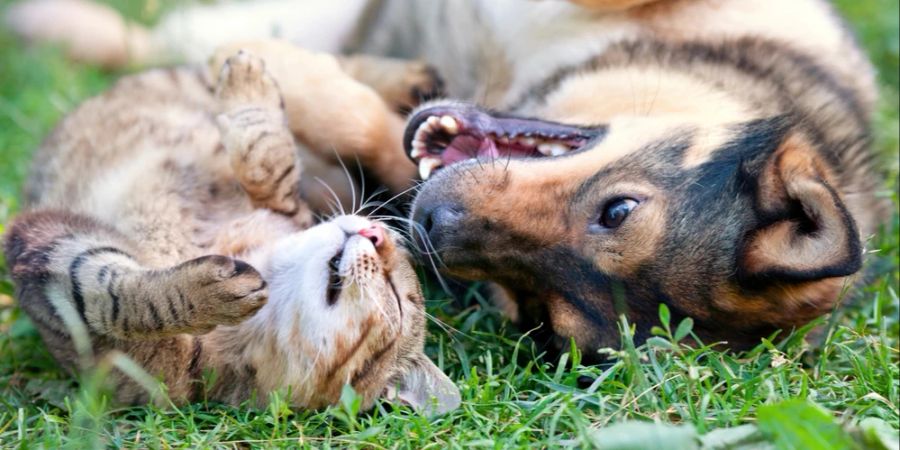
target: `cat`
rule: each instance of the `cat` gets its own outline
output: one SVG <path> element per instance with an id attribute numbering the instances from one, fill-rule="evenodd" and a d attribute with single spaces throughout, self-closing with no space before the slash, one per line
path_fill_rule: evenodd
<path id="1" fill-rule="evenodd" d="M 349 214 L 313 225 L 313 215 L 299 193 L 302 165 L 286 116 L 280 89 L 260 58 L 242 50 L 225 61 L 216 83 L 208 70 L 185 68 L 158 69 L 123 78 L 112 89 L 88 101 L 66 117 L 37 152 L 26 192 L 26 209 L 11 225 L 5 239 L 5 252 L 20 305 L 35 324 L 53 356 L 68 370 L 76 371 L 112 350 L 121 351 L 165 383 L 170 398 L 182 404 L 202 397 L 235 405 L 253 398 L 263 405 L 271 392 L 283 391 L 296 407 L 317 408 L 337 402 L 346 383 L 352 386 L 369 408 L 379 396 L 394 399 L 430 413 L 450 411 L 461 403 L 457 387 L 423 353 L 425 326 L 424 298 L 399 236 L 380 222 Z M 153 401 L 155 397 L 124 373 L 113 372 L 114 400 L 131 405 Z M 205 385 L 202 379 L 209 372 L 216 374 Z"/>

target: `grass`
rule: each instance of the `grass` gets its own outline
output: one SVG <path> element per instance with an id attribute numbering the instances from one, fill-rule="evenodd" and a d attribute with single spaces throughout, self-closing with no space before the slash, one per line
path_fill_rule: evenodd
<path id="1" fill-rule="evenodd" d="M 293 411 L 276 396 L 266 410 L 201 403 L 180 408 L 110 407 L 96 387 L 104 372 L 84 374 L 77 383 L 56 367 L 34 328 L 15 305 L 8 275 L 0 262 L 0 447 L 40 448 L 114 446 L 165 448 L 248 447 L 364 447 L 437 448 L 453 447 L 526 448 L 609 444 L 623 437 L 673 448 L 701 434 L 706 445 L 724 434 L 733 442 L 749 425 L 766 442 L 785 448 L 848 448 L 865 441 L 874 446 L 878 439 L 858 438 L 865 426 L 880 420 L 896 431 L 900 403 L 898 265 L 900 220 L 896 212 L 886 231 L 869 242 L 871 282 L 852 293 L 853 300 L 808 328 L 772 337 L 750 352 L 735 355 L 706 348 L 689 348 L 676 342 L 689 332 L 689 324 L 663 324 L 657 337 L 636 349 L 626 334 L 613 366 L 602 368 L 581 366 L 577 352 L 564 353 L 558 361 L 541 358 L 528 338 L 505 321 L 496 310 L 475 292 L 454 304 L 437 291 L 429 293 L 431 313 L 459 331 L 451 333 L 432 325 L 427 352 L 458 383 L 465 403 L 458 411 L 432 420 L 383 403 L 368 413 L 358 414 L 354 396 L 348 392 L 340 405 L 320 411 Z M 87 66 L 68 64 L 55 48 L 24 48 L 0 28 L 0 230 L 19 207 L 17 197 L 28 166 L 29 155 L 58 118 L 84 98 L 102 90 L 116 77 Z M 837 6 L 851 21 L 879 69 L 883 95 L 875 125 L 878 153 L 884 157 L 885 191 L 897 201 L 898 175 L 898 5 L 892 0 L 840 0 Z M 130 17 L 149 22 L 159 13 L 157 1 L 115 3 Z M 628 419 L 683 425 L 679 428 L 653 425 L 652 432 L 638 424 L 611 426 Z M 0 0 L 0 10 L 10 1 Z"/>

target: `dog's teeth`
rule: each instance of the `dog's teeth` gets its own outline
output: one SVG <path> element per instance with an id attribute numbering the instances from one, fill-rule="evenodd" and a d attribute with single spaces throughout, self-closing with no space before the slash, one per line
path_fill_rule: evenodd
<path id="1" fill-rule="evenodd" d="M 569 149 L 565 144 L 554 142 L 548 142 L 546 143 L 539 143 L 537 146 L 538 151 L 542 154 L 546 156 L 559 156 L 567 153 Z"/>
<path id="2" fill-rule="evenodd" d="M 439 123 L 442 128 L 448 133 L 454 135 L 459 132 L 459 126 L 457 122 L 452 116 L 444 115 L 439 119 Z"/>
<path id="3" fill-rule="evenodd" d="M 559 156 L 564 154 L 568 152 L 568 147 L 563 144 L 557 143 L 553 143 L 555 144 L 549 144 L 550 146 L 550 151 L 552 156 Z"/>
<path id="4" fill-rule="evenodd" d="M 420 148 L 424 150 L 426 147 L 425 143 L 426 141 L 426 137 L 427 135 L 423 133 L 417 133 L 414 137 L 412 145 L 413 149 Z"/>
<path id="5" fill-rule="evenodd" d="M 419 163 L 419 172 L 420 176 L 423 180 L 427 180 L 430 176 L 433 171 L 438 168 L 442 166 L 442 162 L 440 158 L 428 156 L 425 156 Z"/>
<path id="6" fill-rule="evenodd" d="M 412 144 L 412 149 L 410 155 L 412 158 L 417 159 L 427 154 L 427 150 L 425 145 L 422 141 L 414 140 Z"/>
<path id="7" fill-rule="evenodd" d="M 430 127 L 427 122 L 423 122 L 417 129 L 414 135 L 414 142 L 417 141 L 423 143 L 427 140 L 427 138 L 431 133 Z"/>
<path id="8" fill-rule="evenodd" d="M 429 128 L 434 129 L 436 129 L 440 124 L 440 119 L 436 116 L 429 116 L 426 122 L 429 126 Z"/>
<path id="9" fill-rule="evenodd" d="M 535 146 L 537 142 L 534 138 L 528 137 L 522 137 L 524 138 L 519 138 L 519 142 L 523 145 L 531 147 Z"/>

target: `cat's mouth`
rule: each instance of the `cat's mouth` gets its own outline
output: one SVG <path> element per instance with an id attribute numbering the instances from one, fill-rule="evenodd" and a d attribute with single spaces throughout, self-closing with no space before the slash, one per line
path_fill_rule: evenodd
<path id="1" fill-rule="evenodd" d="M 332 306 L 338 302 L 343 291 L 345 279 L 349 273 L 342 273 L 341 268 L 342 263 L 345 256 L 345 248 L 343 247 L 327 262 L 327 283 L 325 297 L 327 305 Z M 386 283 L 399 306 L 400 302 L 400 298 L 396 288 L 391 278 L 389 270 L 385 270 L 383 275 Z M 350 252 L 352 258 L 353 251 Z"/>
<path id="2" fill-rule="evenodd" d="M 329 306 L 335 305 L 341 293 L 343 286 L 343 280 L 340 274 L 340 263 L 343 256 L 343 249 L 341 249 L 328 261 L 328 277 L 326 293 L 326 301 Z"/>

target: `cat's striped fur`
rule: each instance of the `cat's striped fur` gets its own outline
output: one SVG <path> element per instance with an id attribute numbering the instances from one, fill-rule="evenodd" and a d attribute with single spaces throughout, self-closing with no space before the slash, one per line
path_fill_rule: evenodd
<path id="1" fill-rule="evenodd" d="M 367 406 L 389 390 L 402 400 L 433 411 L 456 407 L 458 390 L 422 353 L 425 323 L 422 294 L 405 252 L 381 225 L 358 216 L 341 216 L 310 228 L 312 215 L 299 193 L 301 166 L 278 87 L 260 59 L 242 52 L 226 60 L 217 85 L 200 69 L 161 69 L 125 78 L 109 91 L 86 102 L 64 120 L 36 153 L 33 173 L 27 188 L 26 211 L 15 220 L 6 235 L 5 250 L 20 305 L 35 323 L 53 355 L 69 370 L 77 371 L 113 349 L 123 352 L 167 385 L 169 396 L 179 402 L 204 397 L 234 403 L 255 397 L 264 402 L 269 392 L 284 390 L 296 406 L 317 407 L 335 402 L 346 382 L 362 394 Z M 149 402 L 151 394 L 121 372 L 111 377 L 116 399 L 128 403 Z M 201 384 L 203 372 L 216 372 L 212 385 Z M 346 75 L 335 82 L 351 83 Z M 428 402 L 437 397 L 437 410 Z"/>

